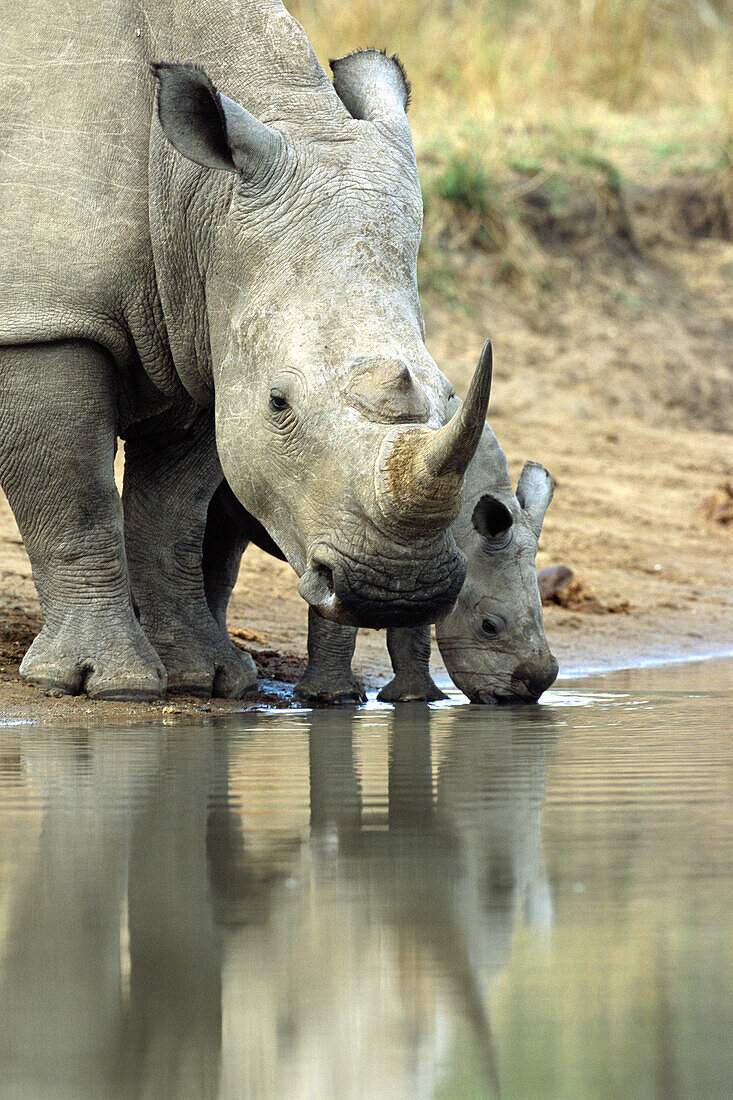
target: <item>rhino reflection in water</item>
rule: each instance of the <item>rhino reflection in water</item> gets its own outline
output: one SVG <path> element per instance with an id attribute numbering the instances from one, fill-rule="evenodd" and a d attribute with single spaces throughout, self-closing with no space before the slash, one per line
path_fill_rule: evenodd
<path id="1" fill-rule="evenodd" d="M 409 87 L 399 62 L 373 49 L 333 61 L 333 84 L 319 64 L 301 27 L 277 0 L 74 0 L 4 0 L 5 55 L 0 79 L 0 477 L 28 550 L 46 623 L 20 666 L 22 675 L 37 685 L 110 699 L 155 699 L 168 689 L 239 696 L 257 681 L 252 660 L 234 647 L 206 604 L 201 556 L 208 505 L 224 474 L 242 504 L 262 523 L 301 577 L 299 590 L 312 607 L 338 622 L 380 626 L 430 622 L 451 606 L 461 587 L 466 565 L 448 529 L 460 506 L 463 474 L 478 441 L 488 398 L 487 371 L 480 368 L 463 409 L 446 425 L 451 387 L 426 350 L 415 274 L 423 208 L 406 111 Z M 112 469 L 117 435 L 125 439 L 124 521 Z"/>
<path id="2" fill-rule="evenodd" d="M 206 854 L 207 799 L 226 786 L 226 756 L 209 732 L 182 741 L 159 730 L 117 728 L 101 733 L 63 731 L 23 742 L 20 775 L 42 810 L 32 836 L 15 833 L 23 861 L 5 898 L 8 925 L 0 931 L 0 1057 L 3 1095 L 83 1100 L 147 1096 L 194 1100 L 217 1096 L 221 1039 L 221 938 L 213 920 Z"/>
<path id="3" fill-rule="evenodd" d="M 507 963 L 518 910 L 535 925 L 551 921 L 551 904 L 538 833 L 544 797 L 545 755 L 551 740 L 546 723 L 508 713 L 488 735 L 459 727 L 441 747 L 435 791 L 428 711 L 390 719 L 390 760 L 386 819 L 363 808 L 350 723 L 330 712 L 315 712 L 309 720 L 310 834 L 301 827 L 301 857 L 282 859 L 283 839 L 276 831 L 270 860 L 245 825 L 257 820 L 263 808 L 246 795 L 259 787 L 248 775 L 244 748 L 236 769 L 242 780 L 241 821 L 245 823 L 239 859 L 233 858 L 236 845 L 225 844 L 230 870 L 215 873 L 219 919 L 226 922 L 223 992 L 225 1095 L 269 1097 L 429 1097 L 455 1042 L 469 1041 L 489 1095 L 498 1075 L 486 999 L 490 978 Z"/>
<path id="4" fill-rule="evenodd" d="M 222 1096 L 263 1100 L 317 1096 L 323 1100 L 428 1095 L 456 1038 L 469 1036 L 488 1093 L 497 1074 L 486 1002 L 488 981 L 507 962 L 518 908 L 534 923 L 548 923 L 552 908 L 538 840 L 550 733 L 536 715 L 501 713 L 490 729 L 459 725 L 441 746 L 435 787 L 428 712 L 422 710 L 409 721 L 392 724 L 386 820 L 362 805 L 352 726 L 333 712 L 317 712 L 300 722 L 307 737 L 283 748 L 283 790 L 279 790 L 270 724 L 239 742 L 230 759 L 225 736 L 208 730 L 147 734 L 139 730 L 79 738 L 74 750 L 65 736 L 22 750 L 23 782 L 31 782 L 46 804 L 32 855 L 6 895 L 9 915 L 0 957 L 0 1057 L 6 1086 L 19 1094 L 87 1098 L 159 1096 L 192 1100 Z M 309 794 L 310 816 L 293 807 L 293 791 Z"/>

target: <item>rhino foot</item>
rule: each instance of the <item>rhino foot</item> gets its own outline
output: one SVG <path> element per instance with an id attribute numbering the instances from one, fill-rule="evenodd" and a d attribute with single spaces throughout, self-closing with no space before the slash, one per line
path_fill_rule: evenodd
<path id="1" fill-rule="evenodd" d="M 54 631 L 46 624 L 31 646 L 20 665 L 20 675 L 28 682 L 45 690 L 55 690 L 72 696 L 84 692 L 95 700 L 128 701 L 153 701 L 163 698 L 166 688 L 166 671 L 158 656 L 131 615 L 129 629 L 92 631 L 88 622 L 67 621 L 60 630 Z"/>
<path id="2" fill-rule="evenodd" d="M 186 694 L 204 698 L 217 697 L 239 699 L 256 688 L 258 679 L 256 666 L 250 654 L 236 646 L 217 629 L 209 636 L 199 633 L 194 636 L 190 635 L 185 642 L 178 638 L 176 645 L 160 644 L 159 651 L 167 670 L 169 694 Z"/>
<path id="3" fill-rule="evenodd" d="M 307 670 L 303 677 L 294 688 L 294 695 L 303 701 L 315 705 L 352 705 L 366 702 L 367 697 L 362 684 L 353 674 L 334 676 L 319 676 L 309 675 Z"/>
<path id="4" fill-rule="evenodd" d="M 438 701 L 448 697 L 437 687 L 431 677 L 408 672 L 399 672 L 394 677 L 377 695 L 379 701 L 391 703 L 414 701 Z"/>

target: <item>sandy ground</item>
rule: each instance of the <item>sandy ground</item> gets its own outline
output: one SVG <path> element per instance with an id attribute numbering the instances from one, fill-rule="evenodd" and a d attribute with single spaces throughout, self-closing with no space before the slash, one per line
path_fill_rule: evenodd
<path id="1" fill-rule="evenodd" d="M 566 564 L 596 600 L 575 609 L 546 606 L 546 631 L 563 671 L 630 665 L 648 659 L 733 650 L 732 523 L 711 523 L 700 515 L 700 506 L 716 488 L 733 478 L 733 450 L 729 433 L 733 366 L 733 245 L 721 239 L 702 239 L 649 248 L 642 259 L 602 253 L 556 261 L 554 288 L 544 292 L 491 283 L 490 260 L 475 251 L 464 256 L 462 277 L 487 293 L 475 295 L 469 308 L 447 307 L 444 298 L 425 297 L 429 349 L 462 392 L 485 335 L 493 336 L 496 366 L 490 421 L 507 452 L 515 480 L 526 458 L 544 463 L 555 476 L 557 488 L 542 535 L 538 565 Z M 5 498 L 0 495 L 0 717 L 67 722 L 126 720 L 159 712 L 163 716 L 238 708 L 242 703 L 172 699 L 161 705 L 131 707 L 48 696 L 20 682 L 17 665 L 41 620 L 23 543 Z M 296 579 L 290 568 L 251 548 L 246 555 L 230 609 L 230 630 L 255 655 L 264 677 L 293 682 L 304 665 L 307 609 L 296 593 Z M 361 631 L 355 665 L 370 687 L 384 681 L 389 671 L 383 634 Z M 266 689 L 255 701 L 265 703 L 289 702 L 289 693 Z M 436 675 L 445 677 L 435 646 Z"/>

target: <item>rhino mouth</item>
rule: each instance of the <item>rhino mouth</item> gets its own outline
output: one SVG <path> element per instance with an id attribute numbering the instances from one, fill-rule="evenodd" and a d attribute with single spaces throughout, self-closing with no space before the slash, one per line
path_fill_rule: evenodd
<path id="1" fill-rule="evenodd" d="M 537 703 L 540 695 L 535 695 L 525 690 L 512 691 L 511 693 L 496 691 L 488 691 L 484 690 L 468 693 L 470 703 L 481 705 L 501 706 L 524 705 Z"/>
<path id="2" fill-rule="evenodd" d="M 457 549 L 451 535 L 445 534 L 432 555 L 419 558 L 408 553 L 401 559 L 362 561 L 332 547 L 319 547 L 301 578 L 298 588 L 299 593 L 323 617 L 344 625 L 370 627 L 378 629 L 390 626 L 411 626 L 434 621 L 451 611 L 465 579 L 466 563 L 464 555 Z"/>
<path id="3" fill-rule="evenodd" d="M 539 663 L 523 661 L 505 681 L 503 685 L 492 690 L 484 688 L 466 692 L 472 703 L 481 703 L 493 706 L 510 706 L 517 704 L 537 703 L 539 699 L 556 680 L 558 672 L 558 664 L 552 654 L 548 653 L 546 658 Z"/>
<path id="4" fill-rule="evenodd" d="M 498 693 L 482 692 L 470 699 L 472 703 L 505 707 L 517 705 L 527 705 L 536 704 L 539 700 L 539 696 L 530 695 L 529 693 L 518 693 L 508 694 Z"/>

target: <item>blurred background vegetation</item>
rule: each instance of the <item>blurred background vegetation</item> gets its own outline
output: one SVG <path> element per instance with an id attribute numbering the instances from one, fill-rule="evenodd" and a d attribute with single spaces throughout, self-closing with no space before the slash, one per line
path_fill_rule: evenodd
<path id="1" fill-rule="evenodd" d="M 316 52 L 323 58 L 362 46 L 384 43 L 398 51 L 418 82 L 420 106 L 454 111 L 458 99 L 463 110 L 504 111 L 529 117 L 602 104 L 623 111 L 663 106 L 720 106 L 725 96 L 725 77 L 731 74 L 730 0 L 433 0 L 426 2 L 400 0 L 290 0 L 287 8 L 306 24 Z"/>
<path id="2" fill-rule="evenodd" d="M 539 288 L 553 285 L 552 248 L 588 249 L 595 243 L 612 241 L 628 251 L 643 247 L 629 209 L 641 205 L 641 217 L 650 214 L 648 187 L 663 191 L 651 199 L 651 213 L 664 231 L 730 236 L 733 219 L 733 0 L 363 0 L 288 0 L 287 7 L 302 22 L 322 63 L 358 47 L 377 46 L 399 53 L 413 82 L 413 100 L 410 115 L 423 185 L 426 215 L 420 286 L 470 310 L 471 294 L 460 278 L 467 249 L 493 255 L 492 278 Z"/>

